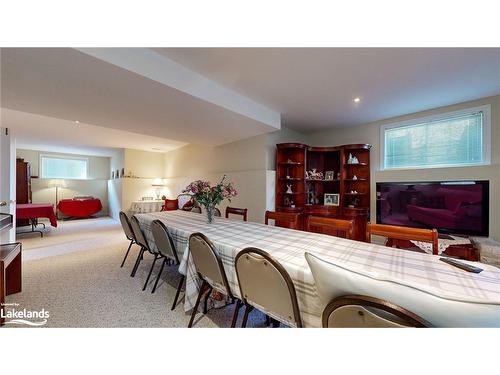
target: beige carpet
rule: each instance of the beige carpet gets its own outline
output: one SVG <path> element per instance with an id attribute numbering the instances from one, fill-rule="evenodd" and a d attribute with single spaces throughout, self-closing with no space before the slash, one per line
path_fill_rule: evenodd
<path id="1" fill-rule="evenodd" d="M 8 303 L 19 303 L 18 309 L 39 310 L 43 308 L 51 313 L 46 327 L 186 327 L 190 316 L 184 313 L 181 294 L 180 302 L 174 311 L 170 310 L 178 280 L 176 267 L 170 267 L 164 271 L 158 288 L 154 295 L 150 292 L 160 265 L 158 261 L 147 291 L 142 292 L 143 287 L 153 257 L 147 253 L 134 279 L 129 276 L 138 252 L 138 246 L 133 246 L 124 268 L 120 266 L 128 244 L 118 223 L 110 218 L 100 218 L 74 221 L 59 221 L 59 228 L 47 228 L 43 239 L 34 234 L 20 236 L 18 240 L 23 243 L 23 292 L 6 297 Z M 205 315 L 199 313 L 195 321 L 195 327 L 227 327 L 230 323 L 233 310 L 233 305 L 219 309 L 212 309 Z M 264 315 L 257 311 L 250 313 L 249 326 L 264 326 Z"/>

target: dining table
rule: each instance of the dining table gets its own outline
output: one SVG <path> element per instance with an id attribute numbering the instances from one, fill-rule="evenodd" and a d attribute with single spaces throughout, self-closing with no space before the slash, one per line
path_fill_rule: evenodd
<path id="1" fill-rule="evenodd" d="M 313 277 L 304 255 L 307 251 L 324 260 L 364 274 L 380 280 L 391 280 L 423 290 L 440 297 L 462 301 L 483 301 L 500 304 L 500 269 L 486 264 L 479 264 L 485 270 L 478 274 L 469 273 L 440 261 L 438 256 L 430 254 L 399 249 L 327 235 L 238 220 L 215 217 L 213 222 L 208 224 L 205 215 L 179 210 L 140 214 L 136 215 L 150 247 L 154 250 L 156 246 L 151 230 L 151 222 L 158 219 L 165 224 L 182 259 L 178 271 L 187 277 L 184 304 L 184 311 L 189 312 L 194 306 L 201 284 L 192 259 L 189 255 L 189 235 L 199 231 L 210 239 L 222 261 L 233 296 L 239 297 L 240 293 L 234 264 L 237 253 L 247 247 L 257 247 L 267 252 L 283 266 L 289 274 L 295 287 L 302 321 L 305 327 L 321 327 L 321 315 L 325 305 L 318 296 Z"/>

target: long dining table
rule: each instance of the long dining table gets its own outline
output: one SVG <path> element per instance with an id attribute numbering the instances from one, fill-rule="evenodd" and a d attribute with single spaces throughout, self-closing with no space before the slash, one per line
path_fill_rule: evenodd
<path id="1" fill-rule="evenodd" d="M 465 301 L 486 301 L 500 304 L 500 269 L 489 265 L 481 264 L 484 271 L 479 274 L 469 273 L 439 261 L 439 256 L 403 250 L 321 234 L 289 229 L 233 219 L 216 217 L 213 223 L 207 224 L 205 215 L 178 210 L 136 215 L 151 248 L 156 248 L 150 225 L 153 220 L 160 220 L 165 224 L 175 243 L 177 250 L 183 257 L 178 271 L 186 276 L 186 286 L 184 308 L 186 312 L 193 308 L 201 284 L 189 253 L 188 239 L 192 233 L 201 232 L 211 240 L 222 260 L 232 293 L 236 296 L 240 295 L 234 263 L 237 253 L 247 247 L 256 247 L 266 251 L 284 266 L 290 275 L 296 290 L 301 316 L 305 327 L 320 327 L 322 311 L 325 305 L 319 299 L 311 272 L 304 256 L 305 252 L 310 252 L 325 260 L 368 275 L 381 280 L 392 280 L 415 287 L 441 297 Z"/>

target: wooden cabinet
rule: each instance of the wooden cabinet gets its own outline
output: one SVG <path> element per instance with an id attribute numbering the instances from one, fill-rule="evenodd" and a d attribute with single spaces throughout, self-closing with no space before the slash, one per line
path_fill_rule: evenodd
<path id="1" fill-rule="evenodd" d="M 303 228 L 308 215 L 353 219 L 355 223 L 354 238 L 365 241 L 365 232 L 370 206 L 370 153 L 371 145 L 365 144 L 357 144 L 328 147 L 312 147 L 304 144 L 292 143 L 277 144 L 276 171 L 276 198 L 275 205 L 277 211 L 296 212 L 301 214 Z"/>
<path id="2" fill-rule="evenodd" d="M 30 164 L 23 159 L 19 158 L 16 161 L 16 203 L 21 204 L 32 203 L 31 178 Z M 25 226 L 30 225 L 29 219 L 20 219 L 16 220 L 17 226 Z"/>

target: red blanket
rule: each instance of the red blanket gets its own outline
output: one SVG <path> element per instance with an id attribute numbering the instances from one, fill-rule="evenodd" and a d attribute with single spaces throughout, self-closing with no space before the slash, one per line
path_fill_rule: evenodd
<path id="1" fill-rule="evenodd" d="M 49 218 L 50 222 L 53 227 L 57 227 L 57 219 L 55 214 L 53 204 L 16 204 L 16 219 L 28 219 Z"/>
<path id="2" fill-rule="evenodd" d="M 102 209 L 102 205 L 100 199 L 64 199 L 59 202 L 57 207 L 64 215 L 74 217 L 88 217 L 93 215 L 97 213 Z"/>

